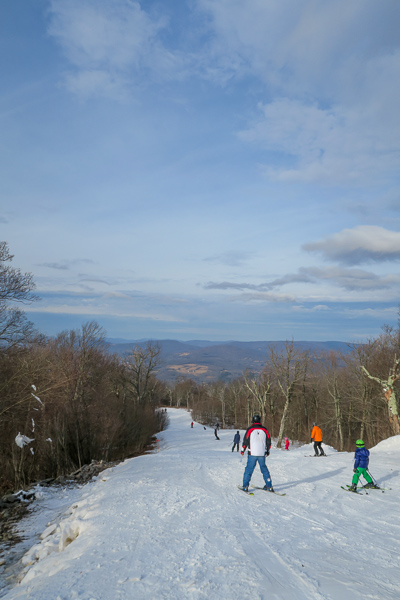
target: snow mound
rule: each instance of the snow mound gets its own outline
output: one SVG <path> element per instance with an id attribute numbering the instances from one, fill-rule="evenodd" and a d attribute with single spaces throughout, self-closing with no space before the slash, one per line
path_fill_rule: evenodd
<path id="1" fill-rule="evenodd" d="M 386 439 L 376 445 L 373 449 L 374 452 L 400 452 L 400 435 L 396 435 Z"/>

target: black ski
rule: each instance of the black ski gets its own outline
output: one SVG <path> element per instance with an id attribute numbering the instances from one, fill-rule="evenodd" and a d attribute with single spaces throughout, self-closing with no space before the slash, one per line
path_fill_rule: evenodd
<path id="1" fill-rule="evenodd" d="M 252 485 L 251 487 L 255 489 L 259 489 L 268 492 L 268 490 L 264 490 L 264 489 L 265 488 Z M 280 496 L 284 496 L 287 494 L 285 493 L 281 493 L 274 491 L 273 492 L 269 492 Z"/>
<path id="2" fill-rule="evenodd" d="M 238 489 L 239 489 L 248 495 L 249 495 L 253 496 L 254 494 L 255 493 L 245 490 L 242 486 L 238 485 L 237 484 Z"/>
<path id="3" fill-rule="evenodd" d="M 345 491 L 352 493 L 356 495 L 363 495 L 362 493 L 357 491 L 358 490 L 350 489 L 350 486 L 345 487 L 341 486 L 341 490 L 342 489 Z"/>
<path id="4" fill-rule="evenodd" d="M 325 457 L 328 455 L 324 454 L 322 455 L 303 455 L 306 457 L 321 457 L 319 456 L 323 457 Z"/>

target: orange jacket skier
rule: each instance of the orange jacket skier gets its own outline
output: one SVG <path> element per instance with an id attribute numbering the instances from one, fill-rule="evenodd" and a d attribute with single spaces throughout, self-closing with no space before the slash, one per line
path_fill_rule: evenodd
<path id="1" fill-rule="evenodd" d="M 315 455 L 313 456 L 325 456 L 325 454 L 321 446 L 323 437 L 321 429 L 319 428 L 315 422 L 313 424 L 313 428 L 311 434 L 311 441 L 314 442 L 314 449 Z"/>

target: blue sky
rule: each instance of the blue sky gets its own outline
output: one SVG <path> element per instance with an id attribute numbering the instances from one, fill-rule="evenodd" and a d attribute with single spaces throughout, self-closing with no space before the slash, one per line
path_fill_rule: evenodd
<path id="1" fill-rule="evenodd" d="M 327 340 L 360 341 L 379 334 L 383 324 L 396 325 L 400 293 L 400 110 L 400 3 L 396 0 L 172 0 L 135 2 L 126 0 L 15 0 L 0 7 L 0 239 L 7 241 L 16 267 L 33 274 L 40 301 L 26 307 L 28 317 L 45 333 L 52 335 L 95 318 L 111 337 L 235 340 Z"/>

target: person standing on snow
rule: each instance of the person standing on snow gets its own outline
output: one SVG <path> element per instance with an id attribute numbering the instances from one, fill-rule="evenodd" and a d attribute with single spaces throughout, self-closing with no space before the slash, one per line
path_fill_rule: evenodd
<path id="1" fill-rule="evenodd" d="M 219 423 L 217 422 L 214 429 L 214 433 L 217 440 L 221 440 L 220 439 L 218 436 L 218 431 L 220 427 Z"/>
<path id="2" fill-rule="evenodd" d="M 194 424 L 192 420 L 191 425 L 191 427 L 192 429 Z"/>
<path id="3" fill-rule="evenodd" d="M 240 434 L 238 430 L 234 437 L 232 451 L 233 453 L 234 451 L 235 446 L 237 447 L 237 451 L 239 451 L 240 438 Z"/>
<path id="4" fill-rule="evenodd" d="M 288 438 L 286 436 L 285 439 L 285 450 L 289 450 L 289 447 L 290 443 Z"/>
<path id="5" fill-rule="evenodd" d="M 354 474 L 352 480 L 352 484 L 349 490 L 355 492 L 357 488 L 357 484 L 362 474 L 367 483 L 364 487 L 366 488 L 379 489 L 377 485 L 373 481 L 367 471 L 369 463 L 369 457 L 370 453 L 368 449 L 366 449 L 363 440 L 359 439 L 356 442 L 355 459 L 354 468 L 353 470 Z"/>
<path id="6" fill-rule="evenodd" d="M 316 423 L 314 421 L 313 426 L 313 428 L 311 434 L 311 441 L 314 442 L 314 452 L 315 452 L 314 456 L 325 456 L 325 454 L 321 446 L 323 437 L 322 432 L 322 430 L 318 427 Z"/>
<path id="7" fill-rule="evenodd" d="M 274 492 L 268 468 L 265 463 L 265 457 L 270 455 L 271 439 L 268 430 L 260 424 L 260 415 L 254 415 L 252 419 L 252 425 L 246 431 L 243 440 L 243 444 L 241 454 L 243 456 L 246 449 L 248 449 L 248 458 L 243 477 L 243 485 L 242 489 L 247 492 L 250 481 L 255 467 L 258 461 L 265 483 L 264 490 Z"/>

